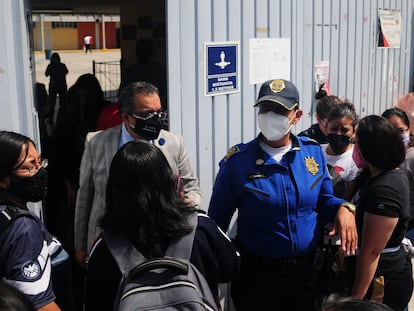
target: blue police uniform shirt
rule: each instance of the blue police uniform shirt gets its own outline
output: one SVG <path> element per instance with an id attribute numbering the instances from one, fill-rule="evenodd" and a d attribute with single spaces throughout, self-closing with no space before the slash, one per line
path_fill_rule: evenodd
<path id="1" fill-rule="evenodd" d="M 238 209 L 237 228 L 237 240 L 241 248 L 257 256 L 276 258 L 291 258 L 303 256 L 312 253 L 315 249 L 319 238 L 318 215 L 330 222 L 333 221 L 341 203 L 346 202 L 334 196 L 331 178 L 327 170 L 325 157 L 318 143 L 306 137 L 297 137 L 291 134 L 292 146 L 279 163 L 259 147 L 260 136 L 246 144 L 239 144 L 230 149 L 227 155 L 220 163 L 220 169 L 217 175 L 209 207 L 209 216 L 226 232 L 234 212 Z"/>

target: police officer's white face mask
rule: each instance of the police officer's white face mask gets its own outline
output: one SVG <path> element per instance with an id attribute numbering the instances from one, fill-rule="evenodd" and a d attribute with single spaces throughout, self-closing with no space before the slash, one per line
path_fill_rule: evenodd
<path id="1" fill-rule="evenodd" d="M 275 141 L 279 140 L 288 133 L 291 129 L 293 125 L 291 122 L 295 117 L 295 116 L 291 119 L 285 116 L 276 113 L 271 111 L 264 113 L 258 113 L 258 124 L 261 132 L 268 141 Z"/>

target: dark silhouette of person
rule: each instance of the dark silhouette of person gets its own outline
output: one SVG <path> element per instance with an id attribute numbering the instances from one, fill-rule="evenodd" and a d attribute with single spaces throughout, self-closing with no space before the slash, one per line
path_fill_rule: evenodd
<path id="1" fill-rule="evenodd" d="M 165 109 L 166 101 L 166 74 L 165 67 L 157 61 L 153 59 L 153 39 L 138 39 L 136 42 L 136 57 L 137 59 L 135 63 L 127 67 L 125 75 L 121 83 L 120 87 L 120 91 L 131 82 L 145 81 L 149 82 L 158 87 L 162 105 Z"/>
<path id="2" fill-rule="evenodd" d="M 79 169 L 87 132 L 96 130 L 97 119 L 100 112 L 108 103 L 104 98 L 104 93 L 98 80 L 94 75 L 88 73 L 80 76 L 74 84 L 68 90 L 65 105 L 59 110 L 53 137 L 54 141 L 53 148 L 49 157 L 49 172 L 48 195 L 46 202 L 46 222 L 50 231 L 57 236 L 68 251 L 73 253 L 73 229 L 74 209 L 77 190 L 79 186 Z M 80 310 L 83 302 L 83 271 L 76 266 L 73 270 L 73 294 L 76 310 Z"/>
<path id="3" fill-rule="evenodd" d="M 60 57 L 58 53 L 53 53 L 51 57 L 50 63 L 46 69 L 45 74 L 48 78 L 50 75 L 49 88 L 49 106 L 48 118 L 53 120 L 56 103 L 57 94 L 59 97 L 59 104 L 61 108 L 64 105 L 67 89 L 66 75 L 68 74 L 68 70 L 65 64 L 61 62 Z"/>
<path id="4" fill-rule="evenodd" d="M 67 93 L 66 104 L 60 110 L 58 114 L 54 134 L 54 149 L 53 154 L 49 156 L 50 170 L 56 171 L 56 177 L 60 182 L 52 182 L 51 188 L 56 188 L 59 184 L 60 190 L 56 189 L 59 194 L 55 199 L 60 200 L 64 199 L 64 204 L 69 210 L 60 212 L 64 214 L 59 216 L 58 210 L 53 203 L 50 209 L 46 208 L 50 216 L 47 221 L 51 231 L 55 228 L 59 231 L 65 228 L 58 224 L 63 221 L 66 227 L 73 228 L 73 216 L 68 216 L 67 211 L 72 215 L 78 186 L 80 161 L 83 153 L 84 145 L 84 141 L 88 132 L 96 130 L 97 119 L 99 114 L 108 102 L 104 98 L 104 94 L 100 84 L 96 77 L 92 74 L 88 73 L 80 76 L 77 80 L 74 85 L 70 87 Z M 72 232 L 53 232 L 65 243 L 69 243 L 71 249 Z M 54 175 L 51 171 L 50 175 Z"/>

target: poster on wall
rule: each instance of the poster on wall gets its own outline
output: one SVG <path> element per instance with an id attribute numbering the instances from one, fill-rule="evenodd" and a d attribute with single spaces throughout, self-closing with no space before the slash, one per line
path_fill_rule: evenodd
<path id="1" fill-rule="evenodd" d="M 314 66 L 315 80 L 315 92 L 317 92 L 318 91 L 320 86 L 323 85 L 323 88 L 326 92 L 328 96 L 331 95 L 330 87 L 329 74 L 330 65 L 328 60 L 324 61 L 322 61 L 317 63 L 316 62 Z"/>
<path id="2" fill-rule="evenodd" d="M 290 80 L 290 44 L 291 46 L 290 38 L 250 38 L 249 43 L 249 84 L 259 84 L 271 79 L 283 79 Z"/>
<path id="3" fill-rule="evenodd" d="M 400 48 L 401 34 L 401 12 L 399 11 L 384 10 L 378 9 L 379 21 L 379 30 L 378 43 L 378 47 L 383 48 Z"/>
<path id="4" fill-rule="evenodd" d="M 239 59 L 239 55 L 240 51 L 239 46 L 239 42 L 209 42 L 204 44 L 205 84 L 205 96 L 211 96 L 227 94 L 239 92 L 239 74 L 240 70 Z"/>

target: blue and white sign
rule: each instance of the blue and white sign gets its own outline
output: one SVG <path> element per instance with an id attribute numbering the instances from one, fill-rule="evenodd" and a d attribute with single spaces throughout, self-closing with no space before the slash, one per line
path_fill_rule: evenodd
<path id="1" fill-rule="evenodd" d="M 239 92 L 239 42 L 213 42 L 209 43 L 205 43 L 205 96 L 212 96 Z"/>

